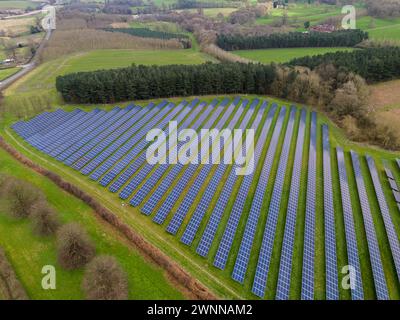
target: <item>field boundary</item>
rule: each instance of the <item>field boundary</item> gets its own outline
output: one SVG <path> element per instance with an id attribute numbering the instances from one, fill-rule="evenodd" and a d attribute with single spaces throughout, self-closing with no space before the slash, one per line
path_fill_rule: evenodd
<path id="1" fill-rule="evenodd" d="M 129 225 L 125 223 L 109 209 L 100 203 L 87 193 L 71 183 L 64 180 L 58 175 L 49 170 L 38 165 L 15 149 L 0 136 L 0 146 L 15 159 L 24 165 L 53 181 L 60 188 L 83 201 L 91 207 L 99 217 L 116 229 L 121 233 L 132 243 L 139 249 L 141 253 L 148 257 L 155 263 L 166 271 L 173 278 L 195 295 L 198 299 L 205 300 L 214 300 L 218 299 L 209 289 L 192 276 L 185 270 L 157 247 L 149 242 L 141 235 L 132 229 Z M 216 278 L 203 269 L 202 269 L 210 277 L 217 282 L 232 294 L 237 297 L 243 299 L 238 294 L 222 283 Z M 27 149 L 17 141 L 6 130 L 6 134 L 12 138 L 15 142 L 25 150 Z M 190 259 L 176 248 L 174 249 L 187 259 Z M 201 267 L 196 264 L 199 269 Z"/>

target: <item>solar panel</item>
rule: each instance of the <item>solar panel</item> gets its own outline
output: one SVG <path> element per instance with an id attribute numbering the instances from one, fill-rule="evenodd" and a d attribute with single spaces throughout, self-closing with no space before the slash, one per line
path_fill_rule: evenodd
<path id="1" fill-rule="evenodd" d="M 300 123 L 298 131 L 292 177 L 290 190 L 288 204 L 285 228 L 281 254 L 276 295 L 277 300 L 289 300 L 291 282 L 292 262 L 296 225 L 299 198 L 303 153 L 307 112 L 303 109 L 301 113 Z"/>
<path id="2" fill-rule="evenodd" d="M 140 118 L 140 114 L 148 108 L 140 108 L 138 105 L 131 110 L 124 109 L 122 112 L 122 117 L 106 126 L 105 124 L 98 134 L 93 136 L 88 142 L 80 146 L 75 150 L 73 150 L 72 154 L 65 159 L 64 162 L 66 165 L 71 166 L 77 161 L 83 157 L 94 148 L 108 141 L 115 131 L 120 127 L 127 123 L 131 123 L 131 121 L 135 121 L 136 118 Z"/>
<path id="3" fill-rule="evenodd" d="M 322 129 L 323 131 L 323 169 L 324 191 L 324 203 L 325 237 L 325 251 L 326 273 L 326 296 L 327 300 L 339 300 L 338 278 L 337 259 L 336 244 L 335 221 L 333 198 L 331 164 L 331 160 L 329 136 L 329 130 L 327 125 L 323 125 Z"/>
<path id="4" fill-rule="evenodd" d="M 398 278 L 400 282 L 400 246 L 399 239 L 394 226 L 385 197 L 379 178 L 378 172 L 376 168 L 375 163 L 372 157 L 368 156 L 366 158 L 373 183 L 376 195 L 384 222 L 386 231 L 388 237 L 392 255 L 396 269 Z"/>
<path id="5" fill-rule="evenodd" d="M 296 108 L 292 106 L 290 114 L 289 123 L 287 127 L 279 162 L 277 173 L 275 180 L 266 223 L 262 242 L 260 250 L 254 279 L 253 283 L 252 292 L 259 297 L 263 298 L 265 294 L 265 290 L 268 278 L 272 254 L 276 232 L 281 203 L 282 193 L 286 175 L 286 171 L 288 166 L 289 156 L 295 121 L 296 113 Z"/>
<path id="6" fill-rule="evenodd" d="M 192 185 L 177 211 L 174 215 L 169 224 L 166 230 L 172 234 L 176 234 L 188 212 L 191 206 L 198 195 L 200 188 L 204 185 L 207 178 L 213 167 L 213 164 L 207 164 L 202 167 L 201 171 Z M 252 103 L 241 123 L 238 128 L 242 130 L 246 129 L 248 123 L 250 119 L 254 112 L 255 107 L 258 105 L 259 101 L 257 98 Z M 220 179 L 228 166 L 222 162 L 217 166 L 216 171 L 211 179 L 215 177 L 220 177 Z M 212 179 L 210 183 L 214 183 L 217 188 L 217 184 Z M 232 139 L 225 142 L 227 144 L 231 143 Z M 222 153 L 224 148 L 222 147 L 221 152 Z M 242 104 L 242 108 L 246 106 Z"/>
<path id="7" fill-rule="evenodd" d="M 51 151 L 50 155 L 58 159 L 58 156 L 66 150 L 71 146 L 76 144 L 80 141 L 84 139 L 99 127 L 105 123 L 110 117 L 117 113 L 121 109 L 115 108 L 110 112 L 101 111 L 83 126 L 79 129 L 74 130 L 74 132 L 57 147 Z"/>
<path id="8" fill-rule="evenodd" d="M 264 197 L 272 166 L 275 159 L 275 154 L 277 149 L 279 137 L 280 137 L 284 119 L 286 114 L 286 108 L 282 107 L 280 111 L 279 117 L 274 129 L 274 131 L 262 169 L 257 185 L 249 215 L 238 253 L 232 275 L 233 279 L 238 282 L 243 283 L 247 269 L 254 238 L 258 223 L 259 217 L 264 199 Z"/>
<path id="9" fill-rule="evenodd" d="M 184 167 L 182 164 L 178 163 L 177 165 L 174 165 L 161 182 L 157 188 L 152 194 L 141 210 L 142 213 L 146 215 L 150 215 L 158 203 L 173 183 L 178 175 Z M 225 99 L 216 109 L 212 114 L 206 123 L 203 127 L 204 129 L 210 128 L 220 115 L 225 109 L 224 107 L 228 104 L 229 100 Z M 202 114 L 196 122 L 195 126 L 200 126 L 202 122 L 206 119 L 210 111 L 208 107 L 207 113 Z M 235 99 L 233 103 L 238 103 L 239 99 Z"/>
<path id="10" fill-rule="evenodd" d="M 344 218 L 347 249 L 348 261 L 349 265 L 353 267 L 355 271 L 355 280 L 354 287 L 351 287 L 352 300 L 363 300 L 364 296 L 359 255 L 357 244 L 356 232 L 355 231 L 354 220 L 347 174 L 343 149 L 338 146 L 337 151 L 338 168 L 340 184 L 342 203 L 343 214 Z"/>
<path id="11" fill-rule="evenodd" d="M 200 224 L 203 218 L 205 213 L 217 191 L 218 186 L 226 170 L 221 166 L 219 167 L 213 176 L 205 191 L 202 196 L 200 201 L 194 211 L 181 239 L 184 244 L 189 245 L 191 244 L 196 234 Z M 261 106 L 255 119 L 252 126 L 253 128 L 257 128 L 261 120 L 263 114 L 266 108 L 267 104 L 265 101 Z M 234 167 L 231 167 L 231 173 L 234 169 Z M 256 103 L 254 101 L 251 107 Z"/>
<path id="12" fill-rule="evenodd" d="M 183 175 L 168 196 L 166 200 L 162 205 L 154 217 L 153 221 L 159 224 L 163 223 L 173 207 L 185 188 L 188 180 L 189 182 L 195 173 L 199 165 L 189 164 Z M 217 129 L 221 129 L 235 109 L 235 105 L 231 104 L 230 106 L 222 116 L 215 127 Z M 234 126 L 242 113 L 244 108 L 238 108 L 232 121 L 228 124 L 228 128 L 233 129 Z M 204 154 L 204 148 L 208 149 L 208 146 L 206 144 L 202 144 L 200 154 Z M 205 140 L 208 137 L 204 137 Z"/>
<path id="13" fill-rule="evenodd" d="M 386 167 L 385 168 L 385 172 L 387 177 L 392 180 L 396 180 L 395 179 L 391 171 L 391 170 Z"/>
<path id="14" fill-rule="evenodd" d="M 395 180 L 389 179 L 388 179 L 390 186 L 393 191 L 399 191 L 399 188 Z"/>
<path id="15" fill-rule="evenodd" d="M 310 141 L 309 152 L 308 169 L 307 192 L 306 199 L 305 220 L 304 241 L 303 256 L 302 279 L 301 300 L 314 300 L 314 268 L 315 260 L 314 262 L 315 252 L 315 221 L 316 199 L 316 165 L 317 157 L 316 150 L 317 146 L 316 142 L 317 134 L 317 116 L 314 111 L 311 115 L 311 124 Z"/>
<path id="16" fill-rule="evenodd" d="M 109 113 L 104 117 L 104 121 L 96 128 L 92 131 L 87 133 L 79 140 L 70 145 L 63 151 L 57 156 L 57 160 L 61 161 L 65 160 L 82 147 L 97 137 L 119 119 L 129 111 L 127 110 L 122 110 L 118 108 Z"/>
<path id="17" fill-rule="evenodd" d="M 233 195 L 234 186 L 238 178 L 235 170 L 241 166 L 235 165 L 232 169 L 228 178 L 225 183 L 224 187 L 212 212 L 210 218 L 196 250 L 199 255 L 206 256 L 208 253 L 212 243 L 226 207 L 229 200 Z M 197 228 L 199 227 L 201 215 L 194 220 L 194 225 L 189 224 L 182 239 L 187 244 L 192 240 L 194 236 L 190 235 L 194 231 L 194 227 Z M 263 137 L 263 133 L 268 132 L 270 127 L 277 107 L 273 105 L 268 113 L 266 122 L 263 125 L 262 134 L 258 140 L 259 142 Z M 261 110 L 259 111 L 258 116 L 252 126 L 258 126 L 262 120 L 263 110 L 268 104 L 264 102 Z M 248 194 L 246 193 L 243 198 L 241 194 L 236 195 L 236 199 L 243 199 L 244 202 Z M 255 167 L 257 164 L 258 160 L 255 155 Z M 255 153 L 259 152 L 256 146 Z M 243 179 L 244 180 L 249 175 L 245 175 Z M 232 212 L 230 216 L 232 218 Z M 257 144 L 259 147 L 260 143 Z M 188 235 L 187 232 L 190 232 Z M 228 248 L 224 246 L 224 248 Z"/>
<path id="18" fill-rule="evenodd" d="M 94 170 L 96 171 L 89 177 L 93 180 L 97 180 L 101 173 L 118 160 L 135 145 L 144 138 L 148 131 L 156 127 L 159 122 L 169 117 L 171 113 L 175 113 L 175 106 L 173 103 L 169 103 L 166 107 L 161 109 L 161 110 L 151 117 L 145 116 L 146 120 L 142 119 L 135 127 L 125 132 L 105 150 L 83 168 L 80 172 L 86 175 L 90 174 Z M 180 105 L 176 108 L 180 109 L 184 106 Z"/>
<path id="19" fill-rule="evenodd" d="M 145 108 L 136 114 L 114 130 L 102 140 L 98 143 L 88 152 L 73 164 L 72 167 L 77 170 L 81 170 L 86 164 L 98 155 L 110 145 L 111 145 L 116 141 L 124 134 L 132 134 L 138 130 L 161 109 L 168 102 L 164 101 L 157 106 L 150 108 Z"/>
<path id="20" fill-rule="evenodd" d="M 358 193 L 363 216 L 369 251 L 375 286 L 376 295 L 379 300 L 388 300 L 389 296 L 386 281 L 382 264 L 380 252 L 372 216 L 368 198 L 364 180 L 361 169 L 359 158 L 356 152 L 351 151 L 352 162 L 356 180 Z"/>
<path id="21" fill-rule="evenodd" d="M 146 163 L 146 153 L 145 151 L 133 162 L 127 168 L 110 187 L 109 190 L 113 192 L 117 192 L 134 174 L 135 176 L 120 194 L 120 198 L 126 199 L 133 193 L 127 190 L 134 190 L 150 173 L 156 166 L 148 163 Z M 198 103 L 198 99 L 196 99 L 180 115 L 180 119 L 176 119 L 179 125 L 178 130 L 188 127 L 196 116 L 199 110 L 205 106 L 205 103 L 200 103 L 193 111 L 192 109 Z M 109 182 L 117 176 L 124 168 L 124 164 L 120 165 L 121 161 L 101 179 L 100 183 L 104 186 L 109 184 Z M 192 112 L 183 123 L 179 122 L 183 119 L 183 115 L 189 112 Z M 160 144 L 164 144 L 168 142 L 160 140 Z M 155 180 L 153 186 L 159 181 Z M 144 165 L 139 171 L 139 169 L 144 163 Z"/>

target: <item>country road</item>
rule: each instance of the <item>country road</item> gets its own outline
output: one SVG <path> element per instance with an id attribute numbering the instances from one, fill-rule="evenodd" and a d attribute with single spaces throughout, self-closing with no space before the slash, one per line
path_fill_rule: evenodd
<path id="1" fill-rule="evenodd" d="M 31 58 L 31 62 L 25 65 L 19 66 L 23 68 L 22 69 L 13 75 L 9 77 L 1 82 L 0 83 L 0 91 L 4 90 L 5 89 L 23 76 L 27 74 L 31 71 L 36 67 L 37 63 L 36 59 L 38 55 L 43 48 L 46 43 L 50 38 L 51 36 L 52 30 L 48 30 L 44 38 L 34 56 Z"/>

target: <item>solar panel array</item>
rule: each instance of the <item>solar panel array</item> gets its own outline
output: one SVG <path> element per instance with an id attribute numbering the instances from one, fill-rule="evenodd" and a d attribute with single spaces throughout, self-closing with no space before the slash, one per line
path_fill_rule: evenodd
<path id="1" fill-rule="evenodd" d="M 388 289 L 383 268 L 380 251 L 370 206 L 364 180 L 362 173 L 361 166 L 358 154 L 353 151 L 351 151 L 352 162 L 355 175 L 359 198 L 359 201 L 361 206 L 367 240 L 375 286 L 376 295 L 379 300 L 385 300 L 389 299 Z"/>
<path id="2" fill-rule="evenodd" d="M 246 273 L 256 230 L 257 230 L 258 222 L 261 211 L 268 182 L 277 149 L 280 135 L 282 130 L 284 119 L 286 115 L 286 108 L 282 107 L 280 111 L 277 123 L 275 126 L 274 131 L 262 169 L 255 193 L 243 236 L 232 274 L 233 279 L 238 282 L 243 283 Z"/>
<path id="3" fill-rule="evenodd" d="M 219 225 L 223 214 L 230 198 L 231 198 L 233 190 L 235 184 L 238 179 L 238 177 L 235 171 L 239 166 L 234 166 L 227 180 L 215 206 L 212 211 L 210 218 L 202 235 L 199 243 L 197 247 L 196 251 L 199 255 L 204 256 L 208 255 L 209 250 L 216 234 Z M 269 127 L 273 115 L 275 111 L 275 108 L 271 108 L 265 125 Z M 239 199 L 240 197 L 236 197 Z"/>
<path id="4" fill-rule="evenodd" d="M 301 175 L 303 158 L 304 140 L 305 136 L 307 112 L 302 109 L 298 132 L 293 169 L 288 205 L 285 228 L 280 263 L 280 267 L 278 275 L 278 279 L 276 295 L 276 300 L 288 300 L 290 296 L 290 292 L 292 268 L 292 263 L 297 217 L 300 189 Z"/>
<path id="5" fill-rule="evenodd" d="M 392 219 L 380 181 L 377 169 L 374 160 L 370 155 L 366 157 L 373 183 L 376 196 L 377 197 L 381 213 L 384 223 L 392 255 L 396 269 L 399 282 L 400 282 L 400 246 L 399 239 L 394 226 Z"/>
<path id="6" fill-rule="evenodd" d="M 316 189 L 317 143 L 317 117 L 314 111 L 311 115 L 310 143 L 309 150 L 308 173 L 307 188 L 306 205 L 305 220 L 304 241 L 303 258 L 302 279 L 301 300 L 314 300 L 314 269 L 315 247 L 315 221 L 316 199 Z"/>
<path id="7" fill-rule="evenodd" d="M 181 233 L 180 241 L 187 246 L 193 246 L 196 253 L 211 260 L 217 269 L 228 269 L 235 281 L 243 283 L 247 275 L 251 276 L 253 294 L 261 298 L 265 296 L 272 266 L 279 269 L 275 292 L 267 292 L 277 299 L 290 299 L 295 246 L 300 215 L 305 218 L 302 256 L 301 299 L 314 299 L 316 281 L 314 273 L 316 257 L 316 229 L 317 201 L 323 197 L 325 242 L 326 299 L 339 299 L 339 272 L 343 266 L 338 265 L 335 216 L 333 196 L 340 198 L 342 207 L 346 249 L 348 262 L 356 271 L 355 287 L 351 287 L 351 297 L 355 300 L 364 299 L 364 292 L 359 247 L 353 210 L 360 205 L 363 219 L 377 299 L 390 299 L 378 238 L 378 229 L 375 228 L 370 201 L 377 201 L 388 238 L 395 268 L 400 280 L 400 250 L 399 239 L 388 204 L 389 200 L 397 202 L 400 210 L 400 191 L 392 171 L 385 164 L 385 175 L 394 195 L 386 198 L 374 160 L 367 156 L 363 167 L 357 153 L 351 152 L 352 171 L 348 170 L 345 153 L 342 148 L 336 147 L 338 167 L 332 169 L 328 126 L 322 126 L 322 154 L 317 153 L 317 113 L 311 112 L 311 122 L 306 122 L 308 111 L 302 110 L 298 118 L 295 106 L 287 113 L 285 106 L 280 109 L 273 103 L 268 110 L 268 103 L 257 99 L 250 101 L 236 97 L 232 102 L 227 98 L 206 103 L 196 99 L 175 104 L 165 101 L 143 107 L 132 105 L 125 108 L 116 107 L 108 111 L 97 109 L 86 112 L 82 110 L 45 112 L 27 121 L 19 121 L 12 126 L 13 130 L 33 147 L 89 177 L 118 195 L 149 217 L 158 225 L 166 222 L 166 231 L 174 236 Z M 164 130 L 167 135 L 157 143 L 167 146 L 168 156 L 176 156 L 173 150 L 180 150 L 182 156 L 196 143 L 206 153 L 208 146 L 191 137 L 179 135 L 180 130 L 190 128 L 197 132 L 205 128 L 253 129 L 257 133 L 255 149 L 248 151 L 244 146 L 233 151 L 237 153 L 253 152 L 254 164 L 243 177 L 236 175 L 241 164 L 149 164 L 146 160 L 146 150 L 150 144 L 146 139 L 147 132 L 155 127 Z M 221 157 L 231 146 L 232 138 L 217 140 L 222 136 L 217 136 L 216 146 Z M 370 199 L 364 179 L 365 171 L 371 176 L 376 199 Z M 333 170 L 338 169 L 340 194 L 333 195 Z M 323 161 L 322 176 L 317 175 L 317 159 L 320 155 Z M 355 178 L 357 192 L 352 198 L 349 180 Z M 282 245 L 277 246 L 278 226 L 284 232 Z M 290 184 L 286 210 L 284 182 L 288 180 Z M 177 121 L 177 130 L 168 131 L 170 121 Z M 306 199 L 305 211 L 299 210 L 300 199 Z M 183 139 L 171 144 L 168 139 L 175 135 Z M 319 178 L 323 183 L 323 190 L 316 190 Z M 308 150 L 308 163 L 302 161 Z M 251 261 L 256 262 L 255 269 L 249 267 Z M 310 135 L 309 143 L 304 137 Z M 301 177 L 308 177 L 304 183 Z M 241 244 L 234 247 L 235 241 Z M 262 209 L 269 203 L 267 210 Z M 278 258 L 273 259 L 276 251 Z M 288 157 L 292 153 L 295 159 Z"/>
<path id="8" fill-rule="evenodd" d="M 290 149 L 294 127 L 296 112 L 296 108 L 292 107 L 290 114 L 289 123 L 286 132 L 276 178 L 270 203 L 262 242 L 252 289 L 252 292 L 263 299 L 264 295 L 269 273 L 271 258 L 274 245 L 277 224 L 281 206 L 282 193 L 288 165 Z"/>
<path id="9" fill-rule="evenodd" d="M 363 286 L 361 272 L 360 260 L 355 229 L 352 205 L 345 162 L 344 150 L 338 146 L 337 151 L 338 168 L 342 201 L 342 205 L 345 227 L 345 231 L 347 248 L 347 252 L 349 265 L 353 267 L 355 272 L 355 277 L 354 282 L 351 287 L 352 300 L 363 300 L 364 298 Z"/>
<path id="10" fill-rule="evenodd" d="M 325 246 L 326 268 L 326 296 L 327 300 L 339 300 L 338 279 L 336 246 L 335 219 L 334 212 L 333 193 L 332 184 L 331 161 L 329 135 L 329 130 L 326 124 L 322 126 L 323 133 L 323 169 L 324 191 L 324 205 L 325 227 Z"/>

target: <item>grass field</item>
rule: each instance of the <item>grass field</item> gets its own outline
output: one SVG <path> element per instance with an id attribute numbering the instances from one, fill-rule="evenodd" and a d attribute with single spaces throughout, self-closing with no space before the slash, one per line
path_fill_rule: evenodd
<path id="1" fill-rule="evenodd" d="M 357 27 L 368 32 L 371 39 L 382 40 L 400 40 L 400 18 L 390 19 L 381 19 L 373 18 L 366 16 L 367 17 L 362 17 L 357 20 Z"/>
<path id="2" fill-rule="evenodd" d="M 232 53 L 244 58 L 264 63 L 272 63 L 270 62 L 282 63 L 287 62 L 295 58 L 323 54 L 330 52 L 343 51 L 350 51 L 354 49 L 350 48 L 341 48 L 289 48 L 269 49 L 247 50 L 241 50 L 233 51 Z"/>
<path id="3" fill-rule="evenodd" d="M 162 270 L 156 267 L 147 261 L 131 246 L 126 243 L 116 231 L 96 218 L 90 207 L 60 189 L 49 180 L 27 168 L 19 163 L 1 149 L 0 154 L 0 173 L 10 175 L 28 181 L 44 192 L 49 203 L 58 211 L 63 222 L 78 222 L 89 232 L 90 236 L 95 243 L 98 254 L 105 254 L 115 256 L 128 275 L 130 291 L 129 298 L 134 299 L 180 299 L 184 297 L 165 277 Z M 29 221 L 23 221 L 15 220 L 7 216 L 0 207 L 0 244 L 6 251 L 19 279 L 26 289 L 31 299 L 83 299 L 81 285 L 83 270 L 71 271 L 65 271 L 58 265 L 56 257 L 55 238 L 41 238 L 33 235 Z M 55 265 L 57 274 L 57 290 L 42 290 L 41 285 L 41 270 L 44 265 Z"/>
<path id="4" fill-rule="evenodd" d="M 1 69 L 0 70 L 0 82 L 11 76 L 20 70 L 22 68 L 14 67 L 13 68 Z"/>
<path id="5" fill-rule="evenodd" d="M 56 77 L 67 73 L 124 67 L 129 67 L 132 63 L 150 65 L 155 64 L 159 65 L 172 64 L 196 64 L 203 63 L 207 61 L 214 61 L 211 57 L 198 51 L 195 48 L 187 50 L 163 50 L 159 51 L 143 50 L 99 50 L 67 56 L 44 63 L 26 76 L 18 81 L 5 91 L 5 106 L 15 110 L 15 106 L 19 105 L 22 109 L 25 104 L 29 109 L 34 105 L 41 104 L 50 105 L 60 105 L 62 102 L 55 88 Z"/>
<path id="6" fill-rule="evenodd" d="M 218 233 L 207 260 L 201 258 L 194 252 L 200 236 L 197 236 L 193 246 L 189 248 L 179 242 L 183 229 L 174 237 L 168 234 L 161 228 L 146 218 L 136 209 L 130 206 L 121 208 L 121 201 L 116 194 L 111 194 L 89 179 L 31 148 L 8 130 L 5 134 L 8 141 L 21 151 L 37 162 L 62 175 L 65 179 L 79 184 L 83 188 L 105 204 L 135 229 L 177 261 L 201 281 L 221 297 L 232 298 L 255 298 L 250 293 L 252 281 L 252 276 L 247 277 L 243 287 L 230 279 L 234 259 L 232 254 L 225 271 L 220 271 L 212 267 L 213 257 L 217 249 L 218 241 L 222 235 Z M 400 289 L 398 285 L 388 249 L 388 244 L 380 215 L 365 162 L 363 160 L 362 169 L 366 182 L 381 247 L 385 269 L 391 297 L 398 299 L 400 295 Z M 323 203 L 322 193 L 318 193 L 317 201 L 316 242 L 316 298 L 325 299 Z M 331 130 L 331 143 L 333 148 L 338 144 L 345 147 L 346 151 L 352 149 L 362 154 L 368 153 L 374 156 L 378 163 L 380 173 L 386 196 L 390 199 L 391 194 L 382 172 L 381 158 L 393 159 L 399 155 L 349 143 L 335 126 L 320 114 L 318 121 L 319 126 L 323 123 L 329 123 Z M 371 273 L 371 268 L 368 260 L 366 240 L 360 208 L 356 201 L 353 208 L 356 222 L 356 230 L 361 259 L 363 281 L 365 289 L 366 298 L 373 299 L 374 295 Z M 305 202 L 304 193 L 301 193 L 294 257 L 291 298 L 299 298 L 301 280 L 302 242 L 304 223 L 304 210 Z M 339 267 L 347 262 L 343 222 L 339 193 L 334 193 L 336 222 L 337 226 L 338 262 Z M 267 298 L 273 298 L 276 287 L 276 283 L 279 261 L 280 245 L 274 248 L 271 270 L 272 275 L 269 280 L 268 285 Z M 281 133 L 275 160 L 272 168 L 271 177 L 264 202 L 262 212 L 266 212 L 272 191 L 273 180 L 276 175 L 279 156 L 283 141 L 283 135 Z M 263 226 L 266 220 L 266 215 L 262 215 L 259 222 L 260 227 L 256 235 L 254 250 L 249 266 L 249 270 L 255 270 L 258 256 L 256 253 L 261 243 Z M 246 202 L 244 214 L 239 226 L 238 233 L 231 252 L 237 252 L 240 236 L 244 228 L 244 218 L 248 215 L 251 197 Z M 279 244 L 283 236 L 284 220 L 284 211 L 281 212 L 277 227 L 276 242 Z M 318 177 L 322 175 L 321 156 L 321 130 L 318 129 Z M 390 209 L 399 234 L 400 218 L 394 203 L 390 202 Z M 303 161 L 302 181 L 300 189 L 304 190 L 307 179 L 307 170 L 306 161 Z M 291 177 L 287 176 L 285 182 L 286 187 L 282 201 L 285 208 L 288 198 L 288 186 Z M 289 160 L 290 168 L 294 158 L 294 144 L 292 139 Z M 334 169 L 333 180 L 334 190 L 338 190 L 338 177 Z M 341 298 L 345 299 L 349 298 L 349 293 L 341 289 Z M 354 176 L 350 175 L 350 185 L 353 189 L 355 185 Z M 395 169 L 396 177 L 400 178 L 400 172 L 391 163 L 391 168 Z M 346 154 L 346 165 L 351 168 L 350 157 Z M 285 102 L 267 98 L 270 102 L 275 101 L 281 104 L 290 105 Z M 205 227 L 203 223 L 197 234 L 201 235 Z M 13 122 L 13 118 L 6 118 L 7 126 Z M 233 205 L 234 197 L 228 202 L 228 209 Z M 225 226 L 227 221 L 226 215 L 220 225 Z M 269 133 L 266 144 L 270 143 L 272 132 Z M 261 168 L 257 167 L 256 178 L 260 175 Z M 233 192 L 237 192 L 240 185 L 236 183 Z M 321 190 L 322 179 L 318 178 L 319 190 Z M 299 126 L 299 116 L 297 116 L 295 127 Z M 289 121 L 287 115 L 284 124 L 284 129 Z M 302 158 L 307 159 L 307 147 Z M 255 192 L 255 185 L 253 185 L 249 194 Z M 213 97 L 205 97 L 204 101 L 210 101 Z M 68 106 L 65 110 L 72 110 L 75 106 Z M 205 222 L 211 213 L 207 212 Z M 311 123 L 308 116 L 307 127 Z M 144 105 L 148 102 L 142 101 L 140 105 Z M 263 158 L 268 148 L 264 149 Z M 175 102 L 181 99 L 170 99 Z M 215 205 L 216 197 L 211 205 Z M 193 206 L 189 213 L 193 214 Z M 353 191 L 352 197 L 357 198 Z M 103 106 L 109 109 L 113 106 Z M 200 199 L 196 198 L 195 205 Z M 93 107 L 86 107 L 87 111 Z M 335 161 L 331 167 L 335 168 Z M 221 191 L 221 186 L 217 192 Z M 223 179 L 227 178 L 226 174 Z"/>
<path id="7" fill-rule="evenodd" d="M 36 7 L 38 3 L 32 1 L 28 1 L 22 0 L 21 1 L 15 0 L 10 1 L 4 0 L 0 0 L 0 9 L 25 9 L 29 7 L 35 8 Z"/>

